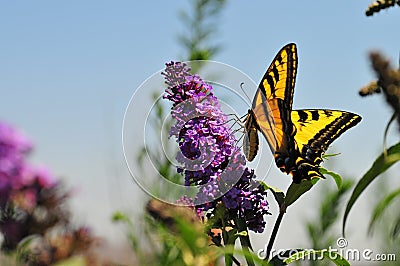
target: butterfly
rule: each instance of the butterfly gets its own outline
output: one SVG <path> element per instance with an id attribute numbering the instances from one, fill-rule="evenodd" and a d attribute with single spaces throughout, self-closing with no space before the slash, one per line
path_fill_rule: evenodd
<path id="1" fill-rule="evenodd" d="M 244 125 L 246 132 L 244 136 L 243 150 L 248 161 L 252 161 L 257 154 L 259 147 L 258 131 L 262 133 L 266 139 L 274 156 L 276 164 L 281 171 L 291 175 L 294 183 L 299 183 L 303 180 L 309 180 L 313 178 L 324 178 L 319 169 L 319 165 L 322 161 L 322 156 L 331 143 L 347 130 L 361 121 L 361 117 L 353 113 L 337 110 L 315 109 L 292 110 L 293 96 L 298 64 L 297 49 L 293 42 L 283 47 L 275 57 L 262 79 L 256 92 L 251 108 L 246 116 Z"/>

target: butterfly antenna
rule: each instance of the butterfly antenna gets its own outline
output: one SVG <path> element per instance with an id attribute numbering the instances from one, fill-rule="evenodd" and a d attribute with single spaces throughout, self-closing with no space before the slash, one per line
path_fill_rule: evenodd
<path id="1" fill-rule="evenodd" d="M 250 104 L 251 102 L 251 100 L 243 88 L 244 84 L 244 83 L 243 81 L 240 85 L 240 87 L 244 94 L 247 98 L 249 102 Z"/>

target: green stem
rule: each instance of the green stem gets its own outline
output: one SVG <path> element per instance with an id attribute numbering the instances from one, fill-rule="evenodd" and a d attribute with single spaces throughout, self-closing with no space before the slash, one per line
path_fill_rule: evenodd
<path id="1" fill-rule="evenodd" d="M 234 242 L 233 244 L 229 244 L 226 246 L 225 247 L 233 251 L 231 253 L 230 251 L 225 253 L 225 265 L 232 265 L 234 263 L 239 266 L 241 265 L 239 261 L 234 257 L 233 252 L 234 246 Z"/>
<path id="2" fill-rule="evenodd" d="M 222 224 L 223 224 L 222 228 L 222 232 L 223 242 L 225 246 L 225 248 L 230 249 L 233 251 L 231 252 L 225 252 L 225 265 L 231 265 L 234 263 L 239 266 L 240 266 L 240 262 L 234 257 L 233 252 L 235 241 L 235 239 L 230 239 L 229 236 L 228 232 L 225 230 L 226 226 L 223 220 L 222 219 Z"/>
<path id="3" fill-rule="evenodd" d="M 250 253 L 252 250 L 251 241 L 250 243 L 249 234 L 247 228 L 246 222 L 244 218 L 238 217 L 237 220 L 238 229 L 239 233 L 239 236 L 243 252 L 244 252 L 245 258 L 248 266 L 255 266 L 254 261 Z M 243 232 L 246 232 L 245 235 L 242 235 Z"/>
<path id="4" fill-rule="evenodd" d="M 222 227 L 222 232 L 223 242 L 227 250 L 228 249 L 230 250 L 225 252 L 225 265 L 232 265 L 233 263 L 233 251 L 232 253 L 230 252 L 231 246 L 229 244 L 229 237 L 227 231 L 225 229 L 224 222 L 222 221 L 223 226 Z"/>
<path id="5" fill-rule="evenodd" d="M 268 244 L 266 253 L 266 257 L 265 260 L 268 260 L 275 240 L 283 217 L 285 213 L 285 209 L 282 209 L 282 207 L 279 213 L 278 217 L 276 221 L 272 232 L 271 237 Z"/>

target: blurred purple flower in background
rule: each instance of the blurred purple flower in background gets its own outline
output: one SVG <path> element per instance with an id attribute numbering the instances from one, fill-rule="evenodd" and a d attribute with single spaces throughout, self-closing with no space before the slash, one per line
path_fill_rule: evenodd
<path id="1" fill-rule="evenodd" d="M 20 174 L 27 171 L 27 170 L 23 160 L 25 155 L 31 150 L 31 144 L 24 136 L 8 125 L 0 122 L 0 208 L 3 209 L 12 190 L 19 187 L 22 181 L 23 175 Z"/>
<path id="2" fill-rule="evenodd" d="M 28 164 L 25 158 L 33 148 L 32 144 L 28 139 L 15 129 L 6 123 L 0 122 L 0 230 L 4 238 L 2 245 L 2 249 L 14 249 L 20 240 L 30 234 L 40 232 L 56 221 L 63 220 L 65 215 L 59 211 L 59 205 L 65 198 L 67 194 L 57 195 L 56 191 L 57 183 L 55 178 L 49 171 L 44 168 L 35 168 Z M 39 207 L 55 207 L 54 211 L 50 211 L 43 208 L 43 213 L 39 216 L 35 211 Z"/>
<path id="3" fill-rule="evenodd" d="M 1 245 L 1 250 L 14 251 L 21 242 L 28 237 L 35 236 L 32 247 L 27 245 L 27 250 L 20 251 L 20 259 L 33 265 L 48 265 L 69 257 L 76 253 L 88 250 L 94 239 L 87 227 L 73 227 L 70 222 L 70 214 L 65 204 L 69 194 L 58 180 L 44 167 L 33 167 L 26 159 L 33 147 L 30 141 L 19 132 L 9 125 L 0 121 L 0 231 L 3 236 L 3 241 Z M 33 255 L 31 248 L 35 250 Z M 35 245 L 40 242 L 40 246 Z"/>
<path id="4" fill-rule="evenodd" d="M 60 182 L 44 167 L 34 167 L 28 163 L 27 158 L 33 146 L 29 140 L 11 126 L 0 121 L 0 233 L 4 236 L 1 245 L 1 250 L 14 251 L 23 240 L 28 239 L 29 245 L 23 245 L 24 249 L 19 251 L 19 259 L 32 265 L 49 265 L 78 253 L 88 252 L 90 245 L 95 241 L 88 227 L 75 227 L 70 222 L 70 213 L 65 204 L 69 194 Z"/>
<path id="5" fill-rule="evenodd" d="M 163 97 L 173 102 L 173 107 L 171 111 L 171 115 L 175 122 L 170 131 L 170 136 L 175 136 L 180 148 L 176 160 L 183 165 L 177 170 L 185 176 L 185 186 L 199 185 L 200 190 L 193 201 L 197 211 L 205 211 L 208 218 L 213 216 L 217 206 L 222 203 L 227 211 L 227 221 L 234 220 L 238 217 L 245 219 L 247 227 L 252 231 L 262 233 L 265 227 L 264 215 L 268 213 L 269 206 L 266 200 L 266 190 L 255 178 L 254 171 L 245 167 L 246 161 L 239 148 L 235 146 L 236 140 L 227 123 L 227 117 L 222 111 L 218 100 L 214 94 L 212 86 L 203 81 L 198 75 L 192 75 L 186 64 L 178 62 L 166 63 L 166 69 L 162 74 L 168 87 Z"/>

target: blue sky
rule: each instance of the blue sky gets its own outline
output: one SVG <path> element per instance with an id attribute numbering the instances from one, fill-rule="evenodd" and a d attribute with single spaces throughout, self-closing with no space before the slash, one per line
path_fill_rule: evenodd
<path id="1" fill-rule="evenodd" d="M 122 238 L 124 234 L 109 223 L 111 212 L 119 207 L 134 213 L 141 211 L 136 202 L 143 196 L 130 178 L 123 159 L 121 143 L 121 130 L 124 111 L 134 90 L 150 75 L 163 68 L 165 62 L 180 59 L 184 52 L 175 37 L 185 29 L 178 19 L 178 11 L 188 7 L 186 0 L 174 1 L 4 1 L 0 10 L 0 119 L 11 123 L 24 131 L 37 144 L 32 160 L 38 164 L 45 164 L 69 185 L 77 190 L 73 204 L 77 222 L 90 222 L 100 234 Z M 221 51 L 214 59 L 237 67 L 258 82 L 278 50 L 289 41 L 298 45 L 299 67 L 294 99 L 294 108 L 324 108 L 350 110 L 363 116 L 361 124 L 344 135 L 334 144 L 334 150 L 343 153 L 333 164 L 339 168 L 334 170 L 358 177 L 367 169 L 381 149 L 384 128 L 391 114 L 381 98 L 376 96 L 363 99 L 358 96 L 358 89 L 375 78 L 367 60 L 368 50 L 380 49 L 397 65 L 400 43 L 398 28 L 400 24 L 399 7 L 395 7 L 371 17 L 365 17 L 364 11 L 371 1 L 253 1 L 249 4 L 229 2 L 219 21 L 215 42 L 221 44 Z M 399 138 L 393 126 L 391 142 Z M 364 235 L 365 231 L 359 230 L 357 235 Z M 369 201 L 365 195 L 362 200 Z"/>

